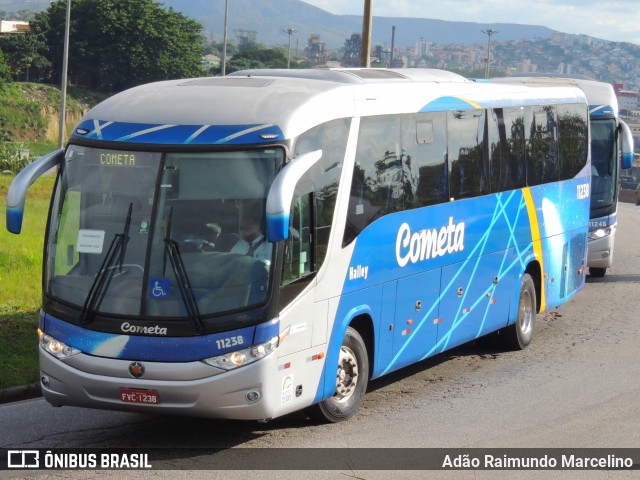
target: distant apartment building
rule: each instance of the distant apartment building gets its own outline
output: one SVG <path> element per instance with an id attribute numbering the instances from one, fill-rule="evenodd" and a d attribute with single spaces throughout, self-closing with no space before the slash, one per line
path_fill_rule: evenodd
<path id="1" fill-rule="evenodd" d="M 533 73 L 537 72 L 537 65 L 531 62 L 531 60 L 527 59 L 522 62 L 518 64 L 518 71 L 521 73 Z"/>
<path id="2" fill-rule="evenodd" d="M 620 110 L 624 110 L 630 112 L 640 109 L 640 93 L 636 91 L 624 90 L 624 85 L 621 83 L 615 83 L 614 87 Z"/>
<path id="3" fill-rule="evenodd" d="M 21 34 L 28 33 L 30 29 L 29 27 L 29 23 L 25 21 L 15 20 L 0 20 L 0 35 Z"/>
<path id="4" fill-rule="evenodd" d="M 422 57 L 426 55 L 428 53 L 429 49 L 429 42 L 425 39 L 422 36 L 415 44 L 415 46 L 414 53 L 416 57 Z"/>

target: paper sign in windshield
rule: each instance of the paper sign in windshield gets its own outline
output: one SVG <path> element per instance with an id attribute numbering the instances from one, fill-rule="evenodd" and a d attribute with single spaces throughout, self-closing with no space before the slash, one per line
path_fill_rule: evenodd
<path id="1" fill-rule="evenodd" d="M 83 229 L 79 230 L 76 250 L 80 253 L 101 254 L 103 250 L 105 231 L 101 230 L 92 230 Z"/>

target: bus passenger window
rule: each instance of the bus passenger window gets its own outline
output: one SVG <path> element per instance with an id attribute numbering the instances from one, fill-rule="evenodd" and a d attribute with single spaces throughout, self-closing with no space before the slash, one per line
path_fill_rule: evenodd
<path id="1" fill-rule="evenodd" d="M 403 147 L 407 154 L 405 165 L 407 171 L 405 193 L 411 197 L 406 199 L 407 208 L 417 208 L 440 203 L 448 201 L 446 155 L 447 146 L 446 135 L 446 114 L 442 112 L 428 112 L 410 116 L 405 122 L 403 118 Z"/>
<path id="2" fill-rule="evenodd" d="M 448 112 L 447 122 L 448 142 L 448 154 L 450 175 L 449 180 L 450 196 L 455 199 L 468 198 L 489 193 L 488 186 L 488 175 L 485 169 L 483 146 L 485 110 L 475 109 L 477 110 L 463 110 Z"/>
<path id="3" fill-rule="evenodd" d="M 558 134 L 559 140 L 558 149 L 560 164 L 560 180 L 572 179 L 584 167 L 587 157 L 588 140 L 587 131 L 588 113 L 585 105 L 576 104 L 572 105 L 561 105 L 557 106 Z"/>
<path id="4" fill-rule="evenodd" d="M 401 143 L 401 115 L 388 115 L 362 118 L 360 126 L 354 170 L 352 179 L 351 192 L 343 245 L 347 245 L 356 238 L 359 233 L 375 220 L 387 214 L 403 210 L 405 206 L 405 185 L 408 181 L 407 164 L 410 160 Z"/>
<path id="5" fill-rule="evenodd" d="M 286 242 L 281 284 L 285 285 L 308 276 L 314 271 L 312 263 L 312 243 L 311 224 L 312 212 L 311 201 L 312 195 L 307 194 L 293 199 L 291 210 L 289 233 L 289 237 Z"/>
<path id="6" fill-rule="evenodd" d="M 527 143 L 527 183 L 531 186 L 555 181 L 559 180 L 557 132 L 554 107 L 550 105 L 540 107 L 530 107 L 527 116 L 529 128 Z"/>
<path id="7" fill-rule="evenodd" d="M 309 190 L 303 193 L 314 193 L 315 208 L 314 217 L 315 221 L 314 238 L 315 267 L 317 271 L 322 265 L 326 256 L 336 204 L 338 188 L 343 164 L 351 119 L 338 119 L 320 125 L 305 132 L 294 142 L 294 156 L 320 149 L 323 157 L 302 177 L 301 184 L 309 184 Z M 297 188 L 297 193 L 302 193 L 299 188 Z"/>
<path id="8" fill-rule="evenodd" d="M 490 160 L 491 192 L 500 192 L 525 186 L 524 124 L 523 111 L 522 106 L 513 108 L 495 109 L 488 111 L 488 151 Z"/>

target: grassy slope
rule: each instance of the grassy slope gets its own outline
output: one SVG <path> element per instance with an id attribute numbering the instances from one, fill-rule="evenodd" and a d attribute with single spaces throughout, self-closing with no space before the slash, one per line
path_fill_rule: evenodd
<path id="1" fill-rule="evenodd" d="M 36 382 L 39 376 L 37 352 L 37 330 L 41 298 L 43 241 L 49 202 L 55 176 L 43 177 L 30 187 L 27 199 L 22 233 L 18 236 L 8 233 L 5 227 L 6 192 L 13 177 L 0 175 L 0 388 Z M 57 149 L 57 142 L 45 139 L 49 122 L 56 120 L 59 111 L 60 93 L 58 88 L 44 84 L 0 82 L 0 139 L 23 145 L 31 150 L 33 158 Z M 105 98 L 105 94 L 97 94 L 72 87 L 68 90 L 67 111 L 79 114 Z"/>
<path id="2" fill-rule="evenodd" d="M 0 82 L 0 140 L 16 142 L 36 142 L 46 140 L 49 123 L 57 121 L 60 104 L 60 93 L 59 88 L 49 85 L 25 82 Z M 70 88 L 68 92 L 66 106 L 67 115 L 77 117 L 107 96 L 103 94 L 97 94 L 76 88 Z M 71 127 L 67 121 L 67 128 Z"/>
<path id="3" fill-rule="evenodd" d="M 6 192 L 13 177 L 0 175 L 0 388 L 38 381 L 37 338 L 36 334 L 41 298 L 42 259 L 44 233 L 49 202 L 55 176 L 44 176 L 30 187 L 27 199 L 22 233 L 18 236 L 8 233 L 5 227 Z"/>

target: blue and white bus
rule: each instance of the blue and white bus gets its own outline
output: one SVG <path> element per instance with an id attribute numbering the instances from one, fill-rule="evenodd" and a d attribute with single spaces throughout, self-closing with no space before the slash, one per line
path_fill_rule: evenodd
<path id="1" fill-rule="evenodd" d="M 120 93 L 93 108 L 76 126 L 66 148 L 39 159 L 17 175 L 8 192 L 7 227 L 19 234 L 27 188 L 43 171 L 59 167 L 46 235 L 39 351 L 43 395 L 50 404 L 133 411 L 264 420 L 306 408 L 313 415 L 331 423 L 349 418 L 358 409 L 370 380 L 493 332 L 508 348 L 525 348 L 532 340 L 537 314 L 566 302 L 584 286 L 590 193 L 588 106 L 580 88 L 535 88 L 475 83 L 443 70 L 353 70 L 247 71 L 224 77 L 168 81 L 142 86 Z"/>
<path id="2" fill-rule="evenodd" d="M 526 85 L 569 85 L 583 90 L 589 104 L 590 121 L 592 178 L 591 185 L 591 203 L 587 266 L 589 267 L 589 274 L 594 277 L 604 277 L 608 268 L 612 267 L 616 229 L 620 171 L 632 167 L 634 151 L 633 137 L 629 128 L 619 116 L 617 99 L 614 90 L 610 84 L 589 79 L 585 77 L 552 76 L 547 74 L 533 75 L 517 76 L 493 79 L 496 82 L 514 82 Z"/>

